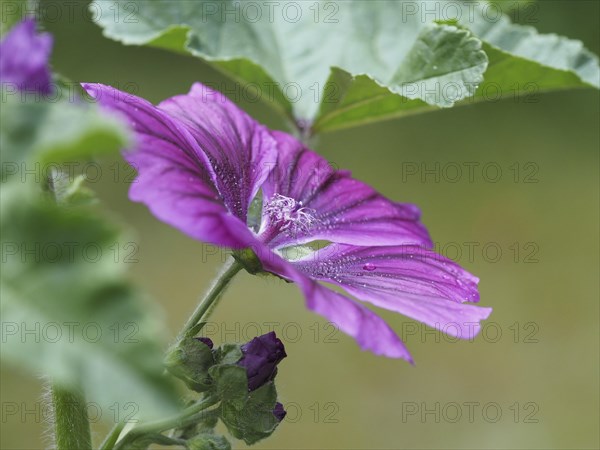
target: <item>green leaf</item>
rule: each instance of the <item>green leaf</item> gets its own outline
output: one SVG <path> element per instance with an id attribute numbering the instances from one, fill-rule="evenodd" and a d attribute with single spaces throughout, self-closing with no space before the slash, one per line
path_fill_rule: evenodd
<path id="1" fill-rule="evenodd" d="M 419 74 L 432 83 L 461 78 L 473 84 L 478 83 L 485 68 L 485 56 L 479 49 L 480 44 L 465 31 L 445 26 L 430 25 L 424 28 L 416 19 L 407 24 L 405 31 L 397 28 L 397 19 L 403 11 L 394 2 L 385 4 L 390 8 L 382 8 L 379 2 L 355 2 L 312 4 L 294 3 L 293 7 L 298 9 L 299 21 L 285 20 L 290 6 L 284 3 L 281 11 L 273 11 L 270 21 L 264 13 L 259 21 L 244 20 L 244 6 L 236 2 L 178 2 L 136 2 L 134 9 L 129 2 L 130 14 L 135 10 L 133 23 L 120 23 L 103 14 L 99 21 L 107 36 L 129 44 L 146 44 L 190 53 L 204 59 L 239 82 L 242 88 L 250 83 L 258 86 L 271 105 L 288 115 L 293 110 L 296 117 L 313 118 L 320 103 L 319 98 L 330 67 L 335 65 L 354 73 L 366 73 L 400 93 L 402 83 L 419 81 Z M 451 101 L 447 98 L 436 100 L 418 90 L 413 95 L 434 104 L 448 105 Z M 234 11 L 240 9 L 240 20 L 223 20 L 223 10 Z M 424 58 L 432 63 L 429 71 L 414 71 Z M 119 2 L 124 14 L 128 4 Z M 184 29 L 188 29 L 186 41 L 182 39 Z M 429 46 L 429 53 L 420 51 Z M 441 69 L 431 69 L 436 64 Z M 449 48 L 456 44 L 458 49 Z"/>
<path id="2" fill-rule="evenodd" d="M 290 119 L 308 119 L 314 122 L 313 132 L 327 131 L 420 112 L 486 98 L 484 87 L 476 91 L 483 75 L 487 83 L 500 83 L 502 99 L 513 94 L 514 89 L 528 91 L 532 87 L 520 87 L 525 83 L 535 83 L 538 91 L 585 86 L 598 86 L 598 61 L 581 43 L 552 35 L 539 35 L 531 28 L 512 25 L 507 17 L 486 17 L 483 4 L 451 1 L 419 2 L 348 1 L 344 2 L 281 2 L 268 6 L 259 4 L 252 10 L 248 3 L 224 0 L 219 2 L 210 1 L 188 2 L 148 1 L 125 1 L 117 3 L 122 16 L 129 15 L 130 21 L 114 21 L 114 2 L 100 2 L 107 11 L 99 20 L 106 36 L 132 45 L 151 45 L 191 54 L 203 59 L 238 82 L 241 90 L 252 84 L 262 92 L 260 99 Z M 447 25 L 432 24 L 435 20 L 449 21 L 451 12 L 457 12 L 462 31 Z M 488 52 L 489 64 L 487 73 L 484 51 Z M 494 66 L 509 72 L 491 71 Z"/>
<path id="3" fill-rule="evenodd" d="M 334 67 L 325 89 L 324 100 L 315 123 L 313 125 L 313 132 L 316 133 L 366 124 L 395 117 L 405 116 L 431 110 L 431 106 L 419 99 L 412 100 L 402 96 L 394 94 L 389 88 L 382 85 L 368 75 L 360 75 L 354 76 L 340 68 Z"/>
<path id="4" fill-rule="evenodd" d="M 537 97 L 541 92 L 568 87 L 591 87 L 588 83 L 584 81 L 571 71 L 552 69 L 534 61 L 510 54 L 484 42 L 484 48 L 490 59 L 490 65 L 485 75 L 485 80 L 479 87 L 474 97 L 466 100 L 462 103 L 470 103 L 480 101 L 496 101 L 500 99 L 512 99 L 518 102 L 537 102 Z"/>
<path id="5" fill-rule="evenodd" d="M 26 16 L 27 12 L 35 11 L 37 5 L 37 1 L 27 0 L 14 0 L 9 2 L 3 2 L 0 8 L 0 37 L 1 37 L 10 30 L 9 29 Z"/>
<path id="6" fill-rule="evenodd" d="M 104 35 L 129 45 L 148 45 L 181 53 L 192 54 L 210 62 L 215 68 L 237 81 L 242 90 L 251 82 L 261 90 L 260 101 L 264 102 L 289 120 L 293 122 L 292 104 L 282 91 L 282 86 L 275 81 L 261 55 L 275 63 L 279 56 L 268 41 L 271 32 L 266 30 L 266 34 L 256 30 L 255 26 L 244 21 L 232 23 L 226 22 L 221 25 L 211 12 L 216 7 L 218 11 L 231 7 L 232 2 L 228 0 L 202 0 L 191 2 L 171 2 L 167 0 L 134 2 L 114 2 L 112 5 L 105 1 L 96 2 L 93 8 L 102 8 L 97 21 L 104 29 Z M 110 13 L 130 18 L 126 21 L 115 21 L 106 15 Z M 260 49 L 252 50 L 260 42 Z"/>
<path id="7" fill-rule="evenodd" d="M 49 112 L 51 104 L 44 102 L 21 102 L 19 99 L 9 96 L 0 109 L 0 140 L 2 181 L 16 175 L 23 177 L 24 162 L 31 160 L 37 146 L 36 142 L 38 131 Z"/>
<path id="8" fill-rule="evenodd" d="M 492 47 L 503 52 L 505 57 L 509 55 L 516 59 L 515 63 L 511 68 L 505 68 L 504 77 L 511 78 L 519 77 L 524 78 L 529 77 L 528 81 L 539 85 L 540 90 L 546 90 L 569 87 L 600 87 L 600 69 L 598 57 L 584 47 L 581 41 L 570 39 L 553 34 L 540 34 L 531 26 L 512 24 L 507 16 L 502 16 L 497 20 L 486 20 L 482 8 L 478 6 L 473 21 L 464 20 L 458 22 L 468 28 L 481 39 L 488 44 L 486 52 Z M 494 64 L 495 60 L 499 55 L 494 53 L 494 59 L 490 56 L 490 67 Z M 532 64 L 519 66 L 516 62 L 528 61 Z M 531 69 L 535 66 L 537 71 Z M 486 74 L 486 80 L 490 79 Z"/>
<path id="9" fill-rule="evenodd" d="M 74 162 L 78 160 L 114 153 L 127 145 L 127 137 L 125 129 L 115 118 L 102 113 L 95 105 L 81 101 L 71 102 L 64 100 L 53 102 L 36 100 L 22 101 L 20 94 L 2 94 L 7 95 L 0 111 L 0 146 L 2 150 L 2 179 L 19 174 L 23 177 L 28 171 L 47 172 L 47 168 L 60 162 Z"/>
<path id="10" fill-rule="evenodd" d="M 417 39 L 399 67 L 387 83 L 382 83 L 367 75 L 354 76 L 340 68 L 332 68 L 332 73 L 325 88 L 324 99 L 313 127 L 314 132 L 343 127 L 354 126 L 387 118 L 423 112 L 428 106 L 451 107 L 458 101 L 473 95 L 483 80 L 483 74 L 488 64 L 487 56 L 481 48 L 482 43 L 466 30 L 444 24 L 429 24 L 420 31 Z"/>
<path id="11" fill-rule="evenodd" d="M 472 95 L 483 79 L 482 74 L 486 69 L 488 61 L 486 55 L 481 49 L 481 42 L 472 36 L 468 31 L 452 26 L 441 24 L 430 24 L 421 30 L 413 46 L 404 59 L 402 63 L 389 82 L 390 90 L 412 100 L 422 99 L 428 104 L 443 107 L 452 107 L 455 102 Z"/>
<path id="12" fill-rule="evenodd" d="M 279 423 L 278 419 L 274 416 L 273 412 L 277 399 L 277 394 L 274 382 L 270 382 L 250 393 L 246 402 L 242 408 L 238 408 L 237 405 L 223 401 L 221 408 L 221 419 L 229 431 L 235 438 L 244 440 L 246 444 L 251 445 L 271 435 Z"/>
<path id="13" fill-rule="evenodd" d="M 79 178 L 62 177 L 61 164 L 120 149 L 127 141 L 125 131 L 114 119 L 103 115 L 95 105 L 61 100 L 54 103 L 32 99 L 8 98 L 1 108 L 2 179 L 0 220 L 2 255 L 1 285 L 3 332 L 2 360 L 49 378 L 63 386 L 82 385 L 89 401 L 97 405 L 102 418 L 113 422 L 141 417 L 158 417 L 174 410 L 177 403 L 173 390 L 163 375 L 162 352 L 159 338 L 162 327 L 154 318 L 152 305 L 127 283 L 122 248 L 135 244 L 114 225 L 100 217 L 91 209 L 78 206 L 90 199 Z M 47 182 L 54 196 L 41 196 L 41 188 Z"/>
<path id="14" fill-rule="evenodd" d="M 150 318 L 148 303 L 123 280 L 123 264 L 115 262 L 115 248 L 129 242 L 116 228 L 84 209 L 74 208 L 66 209 L 37 198 L 24 197 L 21 185 L 15 181 L 2 185 L 2 233 L 3 265 L 1 277 L 2 314 L 4 331 L 2 358 L 67 385 L 82 383 L 88 399 L 100 405 L 105 418 L 111 420 L 112 410 L 122 419 L 135 415 L 153 416 L 166 413 L 174 404 L 170 389 L 162 375 L 161 349 L 157 342 L 159 325 Z"/>

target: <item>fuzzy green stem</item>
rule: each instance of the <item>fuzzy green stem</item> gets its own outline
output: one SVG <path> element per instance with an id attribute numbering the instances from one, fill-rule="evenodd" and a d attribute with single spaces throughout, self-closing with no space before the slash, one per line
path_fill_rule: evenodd
<path id="1" fill-rule="evenodd" d="M 117 423 L 106 437 L 100 447 L 100 450 L 112 450 L 125 426 L 124 422 Z"/>
<path id="2" fill-rule="evenodd" d="M 233 278 L 243 267 L 240 263 L 233 258 L 230 258 L 223 267 L 220 273 L 216 278 L 202 300 L 198 305 L 179 334 L 178 340 L 195 335 L 199 330 L 197 326 L 214 307 Z"/>
<path id="3" fill-rule="evenodd" d="M 172 429 L 179 428 L 183 428 L 199 420 L 199 415 L 206 413 L 208 408 L 216 404 L 218 401 L 212 398 L 208 398 L 187 408 L 178 415 L 168 418 L 142 424 L 135 427 L 131 430 L 114 446 L 114 450 L 121 450 L 126 448 L 137 439 L 154 435 Z"/>
<path id="4" fill-rule="evenodd" d="M 91 433 L 90 426 L 87 414 L 87 408 L 84 394 L 82 390 L 77 387 L 72 386 L 67 389 L 54 383 L 51 388 L 52 399 L 54 415 L 54 437 L 57 450 L 91 450 L 92 446 L 91 441 Z M 54 181 L 60 179 L 57 169 L 52 169 L 52 175 L 47 179 L 48 187 L 54 201 L 58 204 L 62 203 L 58 187 Z"/>
<path id="5" fill-rule="evenodd" d="M 83 393 L 77 389 L 72 388 L 66 389 L 56 384 L 52 386 L 52 396 L 54 415 L 54 433 L 56 450 L 92 450 L 91 434 L 85 399 Z"/>

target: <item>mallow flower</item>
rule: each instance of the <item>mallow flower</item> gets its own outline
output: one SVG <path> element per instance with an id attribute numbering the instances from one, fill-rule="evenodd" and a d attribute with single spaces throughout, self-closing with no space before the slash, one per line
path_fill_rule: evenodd
<path id="1" fill-rule="evenodd" d="M 332 169 L 326 160 L 289 134 L 271 130 L 258 123 L 223 95 L 197 82 L 188 94 L 172 97 L 155 106 L 146 100 L 101 84 L 83 84 L 84 89 L 102 105 L 122 116 L 135 132 L 136 143 L 125 151 L 125 157 L 139 172 L 129 191 L 130 200 L 145 203 L 156 217 L 196 239 L 236 250 L 251 249 L 260 267 L 248 270 L 269 272 L 298 285 L 309 309 L 324 316 L 357 341 L 361 348 L 380 355 L 413 361 L 403 342 L 385 322 L 362 301 L 401 314 L 460 338 L 470 339 L 480 330 L 480 321 L 487 318 L 492 310 L 471 304 L 478 301 L 477 278 L 452 261 L 435 253 L 427 231 L 420 221 L 420 210 L 413 205 L 389 200 L 364 183 L 352 178 L 349 171 Z M 341 287 L 348 295 L 330 289 L 328 285 Z"/>
<path id="2" fill-rule="evenodd" d="M 43 94 L 51 93 L 51 76 L 48 63 L 53 43 L 53 38 L 49 33 L 36 33 L 36 21 L 32 18 L 27 18 L 13 26 L 0 43 L 0 82 L 3 88 L 14 87 L 20 91 L 35 92 Z"/>

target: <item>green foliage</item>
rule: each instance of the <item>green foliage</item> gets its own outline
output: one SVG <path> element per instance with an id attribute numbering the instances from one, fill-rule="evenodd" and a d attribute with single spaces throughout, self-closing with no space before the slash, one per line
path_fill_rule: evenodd
<path id="1" fill-rule="evenodd" d="M 190 440 L 187 441 L 186 445 L 189 450 L 231 450 L 231 446 L 227 439 L 222 436 L 210 433 L 204 433 L 196 436 Z"/>
<path id="2" fill-rule="evenodd" d="M 37 1 L 29 0 L 15 0 L 8 2 L 3 2 L 0 6 L 0 37 L 4 36 L 15 23 L 19 21 L 21 17 L 25 17 L 26 11 L 31 11 L 35 9 Z"/>
<path id="3" fill-rule="evenodd" d="M 243 403 L 223 401 L 221 408 L 221 419 L 226 426 L 229 432 L 235 437 L 242 440 L 249 445 L 253 444 L 271 435 L 279 423 L 273 412 L 277 399 L 277 393 L 273 382 L 269 382 L 249 394 Z"/>
<path id="4" fill-rule="evenodd" d="M 184 338 L 179 344 L 168 352 L 166 359 L 166 366 L 171 373 L 178 378 L 184 381 L 189 388 L 197 392 L 203 392 L 209 389 L 212 383 L 207 370 L 215 364 L 212 351 L 208 346 L 194 338 Z"/>
<path id="5" fill-rule="evenodd" d="M 79 160 L 116 152 L 126 144 L 127 140 L 125 129 L 114 118 L 101 113 L 95 106 L 84 102 L 46 101 L 39 95 L 2 92 L 4 103 L 0 109 L 0 148 L 2 148 L 2 181 L 13 175 L 19 175 L 23 178 L 31 178 L 35 180 L 33 176 L 25 177 L 24 169 L 37 170 L 40 175 L 48 168 L 64 162 L 74 162 Z"/>
<path id="6" fill-rule="evenodd" d="M 211 434 L 216 424 L 216 414 L 227 427 L 232 436 L 243 440 L 250 445 L 271 435 L 279 423 L 273 412 L 277 401 L 277 394 L 274 382 L 269 382 L 255 390 L 250 392 L 248 388 L 248 378 L 245 368 L 236 364 L 243 355 L 238 344 L 226 344 L 211 351 L 207 346 L 194 339 L 187 338 L 182 340 L 169 354 L 168 367 L 173 374 L 183 380 L 194 390 L 200 383 L 205 398 L 219 404 L 218 409 L 201 415 L 198 422 L 176 431 L 176 435 L 185 439 L 191 439 L 187 443 L 189 449 L 221 449 L 220 445 L 229 445 L 224 438 Z M 213 354 L 210 359 L 204 350 L 199 352 L 197 343 Z M 213 360 L 212 366 L 207 369 L 206 364 Z"/>
<path id="7" fill-rule="evenodd" d="M 69 206 L 80 206 L 94 204 L 97 200 L 93 191 L 84 185 L 86 179 L 84 175 L 77 175 L 71 182 L 69 174 L 63 171 L 52 171 L 49 182 L 52 184 L 52 189 L 57 202 L 62 205 Z"/>
<path id="8" fill-rule="evenodd" d="M 89 400 L 101 406 L 104 418 L 113 421 L 144 417 L 156 417 L 174 409 L 176 403 L 173 391 L 163 376 L 160 325 L 152 317 L 152 306 L 127 282 L 123 262 L 115 253 L 115 246 L 123 246 L 129 239 L 118 227 L 102 218 L 90 207 L 91 192 L 85 188 L 81 177 L 71 179 L 60 171 L 61 164 L 70 163 L 99 154 L 116 151 L 127 144 L 125 130 L 90 104 L 74 103 L 61 99 L 53 103 L 37 99 L 11 98 L 2 105 L 2 125 L 0 139 L 2 145 L 1 234 L 2 255 L 1 304 L 5 340 L 1 359 L 47 377 L 66 388 L 81 385 Z"/>
<path id="9" fill-rule="evenodd" d="M 248 381 L 245 368 L 239 366 L 227 364 L 219 364 L 210 369 L 210 376 L 214 379 L 215 389 L 215 394 L 224 402 L 232 405 L 237 408 L 242 408 L 248 397 Z"/>
<path id="10" fill-rule="evenodd" d="M 243 354 L 241 350 L 240 345 L 236 344 L 224 344 L 214 350 L 215 362 L 219 364 L 234 364 L 242 358 Z"/>
<path id="11" fill-rule="evenodd" d="M 292 121 L 305 118 L 314 121 L 313 132 L 327 131 L 473 101 L 492 100 L 541 91 L 578 87 L 599 87 L 598 59 L 579 42 L 554 35 L 540 35 L 532 28 L 511 24 L 507 16 L 491 17 L 485 3 L 452 2 L 452 8 L 444 8 L 447 2 L 441 0 L 424 16 L 425 2 L 380 2 L 359 0 L 343 2 L 299 2 L 292 18 L 286 1 L 252 19 L 242 3 L 225 0 L 218 2 L 211 1 L 190 2 L 144 1 L 118 3 L 121 15 L 129 17 L 129 21 L 112 21 L 113 12 L 107 11 L 99 20 L 106 36 L 127 44 L 155 46 L 200 57 L 238 82 L 240 90 L 251 87 L 260 94 L 256 96 Z M 446 24 L 435 24 L 434 20 L 451 21 L 447 11 L 457 11 L 460 28 Z M 237 15 L 226 15 L 223 11 L 238 11 Z"/>

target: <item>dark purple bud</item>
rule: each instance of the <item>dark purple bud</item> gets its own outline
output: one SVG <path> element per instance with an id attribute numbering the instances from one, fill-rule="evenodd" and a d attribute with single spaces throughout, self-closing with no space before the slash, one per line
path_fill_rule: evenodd
<path id="1" fill-rule="evenodd" d="M 211 350 L 213 349 L 214 345 L 211 339 L 206 337 L 199 337 L 195 339 L 203 343 L 208 346 Z"/>
<path id="2" fill-rule="evenodd" d="M 280 423 L 285 417 L 287 413 L 284 409 L 283 405 L 281 403 L 277 402 L 273 411 L 274 416 L 278 419 Z"/>
<path id="3" fill-rule="evenodd" d="M 273 380 L 277 371 L 276 365 L 287 356 L 282 341 L 276 337 L 275 332 L 271 332 L 255 338 L 240 347 L 244 356 L 236 363 L 245 368 L 247 372 L 248 380 L 248 390 L 252 391 L 260 387 L 269 381 Z"/>

